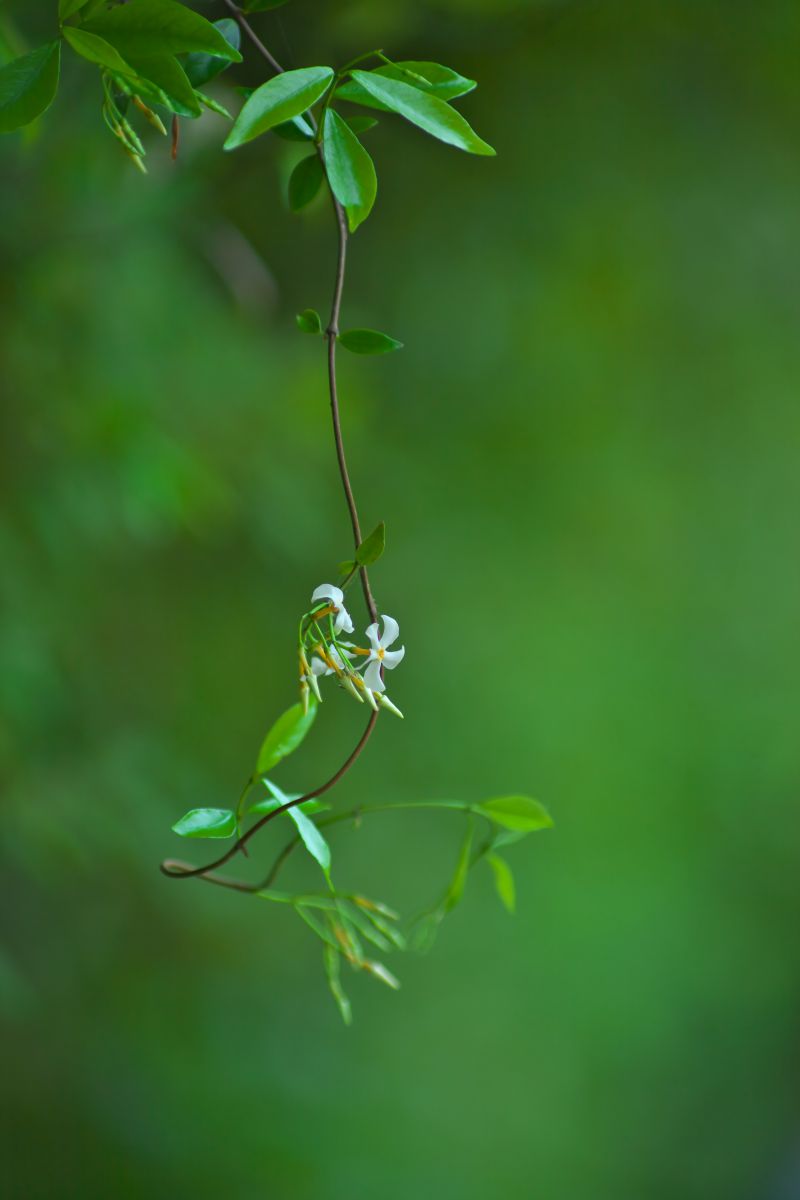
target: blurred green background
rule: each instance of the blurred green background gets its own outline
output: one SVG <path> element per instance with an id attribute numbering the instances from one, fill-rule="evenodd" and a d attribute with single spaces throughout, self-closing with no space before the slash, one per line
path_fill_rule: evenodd
<path id="1" fill-rule="evenodd" d="M 356 1024 L 345 1030 L 324 985 L 316 942 L 290 912 L 203 885 L 162 879 L 158 860 L 187 851 L 169 827 L 188 807 L 231 804 L 267 726 L 294 697 L 294 623 L 310 591 L 348 551 L 348 527 L 332 454 L 320 344 L 294 330 L 295 311 L 329 304 L 334 238 L 326 204 L 291 218 L 281 197 L 296 148 L 266 137 L 234 156 L 219 153 L 226 123 L 212 114 L 185 132 L 179 164 L 151 137 L 148 180 L 133 172 L 100 122 L 97 80 L 74 60 L 38 136 L 0 144 L 0 465 L 0 772 L 2 779 L 3 1194 L 22 1200 L 61 1197 L 512 1200 L 795 1200 L 800 1194 L 800 1000 L 798 762 L 800 121 L 800 34 L 795 0 L 611 0 L 295 3 L 255 23 L 287 65 L 344 60 L 377 44 L 395 56 L 442 60 L 481 82 L 460 107 L 499 151 L 497 160 L 470 159 L 389 118 L 369 137 L 382 184 L 376 213 L 354 240 L 344 320 L 386 329 L 407 343 L 400 356 L 341 362 L 345 428 L 364 525 L 387 519 L 391 549 L 374 573 L 379 604 L 400 620 L 408 657 L 392 684 L 406 724 L 387 720 L 334 803 L 531 792 L 552 808 L 558 828 L 508 851 L 519 881 L 518 915 L 508 918 L 481 870 L 430 954 L 392 959 L 402 992 L 348 976 Z M 332 836 L 337 879 L 413 913 L 436 898 L 456 856 L 461 822 L 450 814 L 404 813 Z M 332 695 L 302 754 L 279 769 L 286 789 L 312 787 L 337 765 L 364 721 L 360 709 Z M 31 43 L 54 28 L 53 3 L 4 5 Z M 313 868 L 296 859 L 286 883 L 316 887 Z M 255 854 L 260 867 L 283 841 L 275 826 Z M 235 106 L 234 73 L 213 92 Z M 264 78 L 252 57 L 236 81 Z"/>

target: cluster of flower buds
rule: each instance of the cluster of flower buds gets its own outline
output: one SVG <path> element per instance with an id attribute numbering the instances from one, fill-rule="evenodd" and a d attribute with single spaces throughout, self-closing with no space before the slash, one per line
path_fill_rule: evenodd
<path id="1" fill-rule="evenodd" d="M 382 614 L 383 632 L 376 621 L 364 631 L 370 646 L 362 648 L 352 642 L 340 640 L 340 634 L 353 634 L 354 626 L 345 606 L 343 590 L 331 584 L 322 584 L 312 594 L 312 608 L 303 618 L 300 629 L 299 660 L 301 700 L 306 711 L 311 690 L 320 702 L 319 677 L 334 676 L 341 687 L 360 703 L 366 702 L 376 711 L 382 707 L 402 718 L 402 714 L 385 693 L 384 670 L 395 668 L 403 659 L 406 648 L 391 650 L 399 635 L 399 624 L 392 618 Z"/>

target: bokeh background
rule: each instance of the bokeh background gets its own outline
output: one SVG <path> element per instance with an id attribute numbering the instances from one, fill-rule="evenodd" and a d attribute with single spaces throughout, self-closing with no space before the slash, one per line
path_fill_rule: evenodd
<path id="1" fill-rule="evenodd" d="M 0 144 L 0 494 L 0 769 L 2 780 L 3 1194 L 12 1197 L 229 1197 L 233 1200 L 483 1200 L 796 1200 L 800 1195 L 800 825 L 798 821 L 800 228 L 800 35 L 794 0 L 573 0 L 569 2 L 298 0 L 255 24 L 288 65 L 346 60 L 366 48 L 449 63 L 481 82 L 461 108 L 500 152 L 496 160 L 469 159 L 391 118 L 369 136 L 382 184 L 376 213 L 354 240 L 345 321 L 386 329 L 407 343 L 392 359 L 341 362 L 346 436 L 365 526 L 386 518 L 391 548 L 374 573 L 380 605 L 400 619 L 408 655 L 392 690 L 407 722 L 386 722 L 334 803 L 532 793 L 550 806 L 558 826 L 509 850 L 520 892 L 517 917 L 506 916 L 481 870 L 429 955 L 392 959 L 403 991 L 348 977 L 356 1024 L 345 1030 L 325 988 L 316 941 L 291 913 L 223 890 L 161 878 L 159 859 L 186 851 L 169 827 L 188 807 L 231 804 L 267 726 L 293 698 L 292 632 L 308 593 L 348 551 L 348 527 L 332 456 L 320 344 L 294 330 L 296 310 L 327 307 L 334 254 L 327 205 L 292 218 L 282 197 L 297 148 L 267 137 L 231 157 L 219 153 L 226 123 L 212 114 L 186 132 L 177 168 L 154 135 L 146 181 L 133 172 L 102 125 L 93 73 L 69 60 L 60 97 L 36 135 Z M 453 866 L 462 829 L 452 814 L 404 813 L 332 835 L 336 878 L 412 913 L 435 899 Z M 361 711 L 333 695 L 301 755 L 279 768 L 286 789 L 312 787 L 336 765 L 362 725 Z M 54 6 L 19 3 L 3 6 L 31 43 L 54 27 Z M 313 864 L 296 859 L 286 883 L 316 887 Z M 283 841 L 274 828 L 256 855 L 261 866 Z M 264 78 L 252 57 L 235 82 Z M 233 74 L 214 94 L 236 105 Z"/>

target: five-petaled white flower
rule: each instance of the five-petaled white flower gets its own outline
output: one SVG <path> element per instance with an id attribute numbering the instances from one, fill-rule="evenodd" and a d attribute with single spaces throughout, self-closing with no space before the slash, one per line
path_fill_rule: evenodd
<path id="1" fill-rule="evenodd" d="M 335 611 L 334 630 L 337 635 L 343 632 L 349 634 L 354 632 L 354 626 L 349 614 L 344 606 L 344 592 L 338 587 L 331 584 L 323 584 L 316 588 L 311 597 L 312 604 L 322 600 L 328 600 Z"/>
<path id="2" fill-rule="evenodd" d="M 399 634 L 399 624 L 392 618 L 382 614 L 383 628 L 383 635 L 379 637 L 379 626 L 377 622 L 367 627 L 366 634 L 371 646 L 369 658 L 364 675 L 364 683 L 372 692 L 383 693 L 386 688 L 381 675 L 381 668 L 394 669 L 404 657 L 405 647 L 393 651 L 388 649 L 396 640 Z"/>

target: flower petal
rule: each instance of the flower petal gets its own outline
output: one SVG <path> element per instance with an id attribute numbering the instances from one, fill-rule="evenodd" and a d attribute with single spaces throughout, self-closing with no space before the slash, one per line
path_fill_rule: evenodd
<path id="1" fill-rule="evenodd" d="M 380 675 L 381 665 L 377 659 L 369 662 L 364 673 L 364 681 L 367 688 L 372 691 L 382 693 L 385 689 L 385 685 Z"/>
<path id="2" fill-rule="evenodd" d="M 312 603 L 325 599 L 332 601 L 337 606 L 341 605 L 344 597 L 343 591 L 335 585 L 329 584 L 322 584 L 316 588 L 312 594 L 311 599 Z"/>
<path id="3" fill-rule="evenodd" d="M 402 660 L 405 654 L 405 647 L 401 647 L 398 651 L 385 651 L 383 661 L 384 666 L 389 669 L 394 669 Z"/>
<path id="4" fill-rule="evenodd" d="M 318 657 L 314 656 L 311 661 L 310 667 L 313 674 L 315 676 L 327 675 L 332 673 L 331 669 L 325 664 L 323 660 Z"/>
<path id="5" fill-rule="evenodd" d="M 372 646 L 373 650 L 377 650 L 381 645 L 378 633 L 378 623 L 373 623 L 365 631 L 367 638 Z"/>
<path id="6" fill-rule="evenodd" d="M 390 617 L 382 614 L 382 618 L 384 629 L 380 644 L 385 648 L 389 647 L 397 638 L 399 634 L 399 625 L 397 621 Z"/>
<path id="7" fill-rule="evenodd" d="M 340 605 L 339 611 L 334 620 L 334 630 L 337 635 L 342 632 L 349 634 L 354 632 L 354 626 L 351 617 L 344 607 Z"/>

